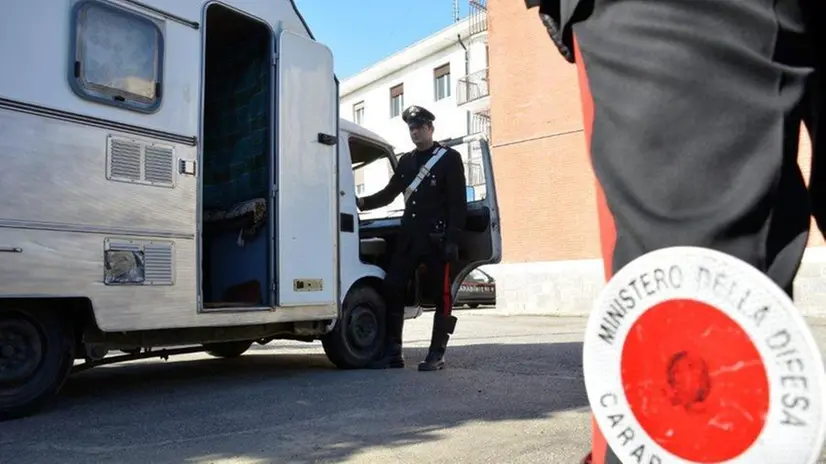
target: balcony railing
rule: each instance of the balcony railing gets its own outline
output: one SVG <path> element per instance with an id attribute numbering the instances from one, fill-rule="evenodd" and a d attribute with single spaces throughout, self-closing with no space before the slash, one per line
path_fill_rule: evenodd
<path id="1" fill-rule="evenodd" d="M 487 17 L 486 0 L 469 0 L 469 31 L 470 35 L 474 35 L 483 32 L 487 30 Z"/>
<path id="2" fill-rule="evenodd" d="M 487 67 L 485 69 L 472 73 L 459 79 L 457 83 L 457 105 L 461 105 L 489 96 L 490 92 L 489 85 L 489 71 Z"/>
<path id="3" fill-rule="evenodd" d="M 476 113 L 472 115 L 470 123 L 470 134 L 484 134 L 489 142 L 491 139 L 491 121 L 489 115 L 486 113 Z"/>

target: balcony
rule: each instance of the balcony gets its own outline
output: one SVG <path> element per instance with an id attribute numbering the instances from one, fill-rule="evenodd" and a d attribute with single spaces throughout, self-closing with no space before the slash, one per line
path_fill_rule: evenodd
<path id="1" fill-rule="evenodd" d="M 490 94 L 489 81 L 489 71 L 487 67 L 485 69 L 472 73 L 459 79 L 457 83 L 456 96 L 456 101 L 458 106 L 471 111 L 483 111 L 489 107 L 489 98 Z"/>
<path id="2" fill-rule="evenodd" d="M 491 139 L 491 122 L 489 109 L 481 112 L 472 114 L 470 122 L 470 126 L 469 135 L 473 135 L 480 134 L 484 135 L 489 142 Z"/>
<path id="3" fill-rule="evenodd" d="M 487 17 L 486 0 L 469 0 L 469 32 L 471 36 L 482 33 L 487 31 Z"/>

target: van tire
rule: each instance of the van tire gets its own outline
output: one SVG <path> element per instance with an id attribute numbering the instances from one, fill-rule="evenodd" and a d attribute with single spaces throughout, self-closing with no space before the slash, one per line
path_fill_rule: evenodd
<path id="1" fill-rule="evenodd" d="M 386 302 L 375 287 L 369 285 L 359 284 L 349 291 L 342 306 L 341 317 L 336 323 L 334 329 L 322 337 L 322 343 L 325 353 L 330 361 L 339 369 L 361 369 L 380 356 L 383 349 L 386 330 L 385 322 Z"/>
<path id="2" fill-rule="evenodd" d="M 67 380 L 74 363 L 74 330 L 69 320 L 59 312 L 48 308 L 40 309 L 11 309 L 1 308 L 0 313 L 0 361 L 5 367 L 4 372 L 0 373 L 0 421 L 16 419 L 33 415 L 41 411 L 58 393 Z"/>
<path id="3" fill-rule="evenodd" d="M 219 358 L 233 358 L 238 357 L 245 353 L 251 346 L 253 342 L 251 341 L 234 341 L 232 342 L 227 342 L 208 344 L 203 345 L 207 353 L 212 356 Z"/>

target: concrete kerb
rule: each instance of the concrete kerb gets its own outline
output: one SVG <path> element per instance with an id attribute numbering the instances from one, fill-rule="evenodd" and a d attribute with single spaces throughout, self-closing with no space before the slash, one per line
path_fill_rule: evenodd
<path id="1" fill-rule="evenodd" d="M 601 259 L 520 263 L 509 263 L 481 267 L 496 279 L 497 291 L 497 308 L 480 309 L 486 313 L 507 316 L 568 316 L 587 317 L 598 294 L 604 286 L 603 264 Z M 794 285 L 795 303 L 803 315 L 809 318 L 826 318 L 826 247 L 813 247 L 806 250 Z"/>
<path id="2" fill-rule="evenodd" d="M 458 317 L 467 316 L 485 316 L 508 317 L 543 317 L 564 319 L 587 320 L 587 314 L 583 312 L 583 314 L 560 314 L 555 312 L 538 310 L 534 311 L 526 310 L 515 311 L 496 308 L 498 307 L 486 307 L 474 309 L 458 309 L 454 310 L 454 314 Z"/>

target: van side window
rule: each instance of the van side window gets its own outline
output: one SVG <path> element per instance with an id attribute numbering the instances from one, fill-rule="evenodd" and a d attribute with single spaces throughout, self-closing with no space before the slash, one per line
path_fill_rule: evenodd
<path id="1" fill-rule="evenodd" d="M 161 102 L 163 50 L 163 34 L 157 24 L 148 17 L 113 5 L 92 0 L 83 0 L 75 6 L 73 17 L 73 35 L 72 52 L 74 58 L 69 77 L 72 88 L 81 97 L 98 102 L 136 111 L 151 113 L 157 110 Z"/>

